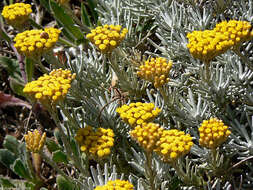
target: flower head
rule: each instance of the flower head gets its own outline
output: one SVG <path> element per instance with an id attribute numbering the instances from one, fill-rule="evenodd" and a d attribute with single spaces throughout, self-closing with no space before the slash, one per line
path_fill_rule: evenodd
<path id="1" fill-rule="evenodd" d="M 221 145 L 222 143 L 226 141 L 231 132 L 232 131 L 228 130 L 228 126 L 225 126 L 222 120 L 218 120 L 217 118 L 212 118 L 208 120 L 204 120 L 199 128 L 199 136 L 200 134 L 199 144 L 204 147 L 211 149 L 214 149 Z"/>
<path id="2" fill-rule="evenodd" d="M 124 105 L 118 108 L 117 108 L 116 112 L 119 113 L 124 122 L 128 123 L 131 127 L 135 127 L 136 125 L 140 125 L 143 123 L 150 122 L 162 111 L 158 108 L 155 108 L 155 105 L 152 103 L 144 103 L 139 102 L 135 103 L 131 103 L 128 105 Z"/>
<path id="3" fill-rule="evenodd" d="M 46 133 L 44 132 L 42 136 L 39 131 L 37 129 L 32 132 L 30 130 L 27 135 L 24 135 L 27 149 L 32 152 L 34 153 L 38 152 L 43 148 L 46 138 Z"/>
<path id="4" fill-rule="evenodd" d="M 187 135 L 182 131 L 180 131 L 176 129 L 171 129 L 173 130 L 163 130 L 163 132 L 159 140 L 156 144 L 156 149 L 154 150 L 157 154 L 161 156 L 164 161 L 168 162 L 172 162 L 179 158 L 179 157 L 183 156 L 189 152 L 193 144 L 192 139 L 192 138 L 188 133 Z"/>
<path id="5" fill-rule="evenodd" d="M 103 158 L 107 156 L 111 153 L 111 148 L 114 144 L 114 135 L 113 130 L 110 129 L 98 128 L 97 131 L 93 131 L 92 127 L 90 126 L 85 127 L 87 128 L 80 128 L 77 132 L 77 134 L 75 138 L 78 143 L 79 143 L 81 150 L 89 154 L 95 158 Z"/>
<path id="6" fill-rule="evenodd" d="M 118 25 L 106 25 L 102 26 L 99 26 L 92 30 L 91 29 L 91 33 L 89 33 L 86 35 L 87 39 L 88 39 L 103 53 L 110 53 L 113 49 L 117 47 L 125 37 L 128 31 L 126 28 L 123 28 L 122 30 L 122 26 Z"/>
<path id="7" fill-rule="evenodd" d="M 32 12 L 31 6 L 30 4 L 20 3 L 16 3 L 8 6 L 4 6 L 2 13 L 2 15 L 5 19 L 7 23 L 15 27 L 19 27 L 21 26 L 28 20 L 29 16 Z"/>
<path id="8" fill-rule="evenodd" d="M 151 123 L 144 123 L 141 125 L 137 125 L 134 130 L 130 131 L 130 133 L 131 137 L 139 143 L 146 151 L 151 152 L 155 147 L 157 142 L 160 138 L 162 134 L 164 129 L 159 126 L 159 124 Z"/>
<path id="9" fill-rule="evenodd" d="M 231 20 L 229 21 L 224 21 L 216 25 L 216 26 L 213 30 L 197 31 L 192 32 L 187 34 L 187 38 L 189 39 L 189 43 L 187 45 L 188 48 L 193 57 L 201 60 L 205 62 L 209 62 L 215 57 L 225 52 L 229 49 L 233 47 L 237 46 L 244 41 L 249 40 L 253 38 L 253 34 L 250 23 L 246 21 L 241 21 Z"/>
<path id="10" fill-rule="evenodd" d="M 38 29 L 28 30 L 23 32 L 16 35 L 14 39 L 15 43 L 14 45 L 19 53 L 30 57 L 36 57 L 52 49 L 55 44 L 58 40 L 60 32 L 62 32 L 58 29 L 54 28 L 46 28 L 43 30 L 36 30 Z"/>
<path id="11" fill-rule="evenodd" d="M 132 184 L 128 181 L 120 180 L 118 179 L 114 181 L 109 180 L 111 181 L 108 181 L 106 185 L 101 186 L 97 186 L 94 190 L 133 190 L 134 188 Z"/>
<path id="12" fill-rule="evenodd" d="M 68 91 L 71 86 L 71 81 L 75 78 L 76 74 L 71 74 L 70 70 L 66 70 L 59 69 L 55 70 L 54 70 L 48 74 L 44 74 L 44 75 L 38 78 L 38 80 L 30 82 L 26 84 L 23 90 L 23 92 L 38 100 L 43 104 L 48 104 L 55 103 L 65 97 Z"/>
<path id="13" fill-rule="evenodd" d="M 139 67 L 139 71 L 137 73 L 139 77 L 143 78 L 143 79 L 151 82 L 154 84 L 155 88 L 158 88 L 162 86 L 169 81 L 168 75 L 172 67 L 172 61 L 168 61 L 164 58 L 158 57 L 160 58 L 153 58 L 150 60 L 145 61 L 145 63 Z"/>

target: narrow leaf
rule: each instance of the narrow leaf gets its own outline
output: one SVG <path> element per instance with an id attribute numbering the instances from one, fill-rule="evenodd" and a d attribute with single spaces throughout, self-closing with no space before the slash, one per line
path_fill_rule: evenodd
<path id="1" fill-rule="evenodd" d="M 68 164 L 68 160 L 66 154 L 61 151 L 62 150 L 58 150 L 54 152 L 53 153 L 53 161 L 59 163 L 61 163 L 62 162 L 66 164 L 67 162 Z"/>
<path id="2" fill-rule="evenodd" d="M 0 184 L 1 184 L 3 188 L 15 188 L 15 185 L 11 183 L 11 181 L 9 179 L 0 177 Z"/>
<path id="3" fill-rule="evenodd" d="M 58 189 L 61 190 L 66 190 L 75 189 L 75 188 L 74 184 L 69 181 L 62 176 L 57 176 L 56 182 L 57 182 Z"/>
<path id="4" fill-rule="evenodd" d="M 91 26 L 91 22 L 90 21 L 89 16 L 86 9 L 84 4 L 82 2 L 81 4 L 81 20 L 83 24 L 89 26 L 90 27 Z"/>
<path id="5" fill-rule="evenodd" d="M 55 1 L 51 0 L 50 1 L 50 7 L 52 11 L 54 14 L 55 18 L 73 37 L 79 41 L 82 40 L 84 40 L 84 36 L 79 27 L 75 26 L 75 24 L 72 19 L 65 11 L 62 7 L 58 5 Z"/>
<path id="6" fill-rule="evenodd" d="M 25 66 L 25 68 L 27 76 L 28 83 L 29 82 L 31 82 L 33 77 L 34 68 L 34 64 L 33 60 L 32 60 L 28 58 L 26 58 L 25 63 L 26 61 Z"/>

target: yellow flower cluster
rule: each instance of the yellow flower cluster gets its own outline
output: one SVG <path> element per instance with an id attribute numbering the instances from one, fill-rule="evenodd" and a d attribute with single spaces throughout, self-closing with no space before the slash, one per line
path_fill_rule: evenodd
<path id="1" fill-rule="evenodd" d="M 187 135 L 182 131 L 180 131 L 176 129 L 171 129 L 173 130 L 163 130 L 163 132 L 159 140 L 157 141 L 156 146 L 155 152 L 162 157 L 163 161 L 169 162 L 173 162 L 174 161 L 178 158 L 188 153 L 193 145 L 192 138 L 188 133 Z"/>
<path id="2" fill-rule="evenodd" d="M 46 139 L 46 135 L 45 131 L 42 136 L 41 136 L 40 132 L 37 129 L 32 132 L 29 131 L 27 135 L 24 135 L 26 144 L 26 148 L 30 151 L 34 153 L 36 153 L 40 151 L 43 147 Z"/>
<path id="3" fill-rule="evenodd" d="M 129 181 L 119 180 L 118 179 L 114 181 L 109 180 L 111 181 L 108 181 L 106 185 L 101 186 L 97 186 L 94 190 L 134 190 L 134 188 L 132 184 Z"/>
<path id="4" fill-rule="evenodd" d="M 66 70 L 59 69 L 55 70 L 54 70 L 48 74 L 44 74 L 44 75 L 38 78 L 38 80 L 27 83 L 24 88 L 23 91 L 24 92 L 38 100 L 43 104 L 46 104 L 55 103 L 59 100 L 63 98 L 64 98 L 68 91 L 71 86 L 71 81 L 75 78 L 76 74 L 71 74 L 70 70 Z"/>
<path id="5" fill-rule="evenodd" d="M 147 152 L 149 152 L 153 151 L 156 145 L 156 143 L 160 138 L 160 137 L 162 134 L 164 129 L 159 126 L 159 124 L 151 123 L 144 123 L 141 125 L 137 125 L 134 130 L 130 131 L 130 133 L 131 137 L 137 141 Z"/>
<path id="6" fill-rule="evenodd" d="M 166 62 L 168 61 L 164 58 L 158 57 L 160 58 L 153 58 L 150 60 L 145 61 L 144 65 L 142 65 L 139 67 L 139 71 L 137 73 L 138 76 L 143 79 L 149 81 L 153 83 L 155 88 L 158 88 L 162 86 L 169 81 L 168 75 L 172 67 L 172 61 Z"/>
<path id="7" fill-rule="evenodd" d="M 230 20 L 230 22 L 224 21 L 216 25 L 216 26 L 213 30 L 197 31 L 192 32 L 187 34 L 187 38 L 189 39 L 189 43 L 187 45 L 188 48 L 193 57 L 201 60 L 205 62 L 209 62 L 215 57 L 225 52 L 229 49 L 233 47 L 237 46 L 242 42 L 253 38 L 253 30 L 251 30 L 251 26 L 249 22 L 245 21 Z"/>
<path id="8" fill-rule="evenodd" d="M 211 149 L 215 149 L 216 148 L 224 142 L 226 141 L 231 132 L 232 131 L 228 130 L 228 126 L 225 126 L 221 119 L 220 120 L 216 118 L 212 118 L 208 120 L 204 120 L 199 128 L 200 139 L 199 140 L 199 144 L 204 147 Z"/>
<path id="9" fill-rule="evenodd" d="M 43 30 L 36 30 L 38 29 L 28 30 L 23 32 L 16 35 L 14 39 L 15 43 L 14 45 L 17 50 L 20 54 L 25 55 L 31 57 L 36 57 L 41 55 L 41 54 L 46 52 L 52 49 L 55 44 L 58 40 L 61 30 L 54 28 L 46 28 Z"/>
<path id="10" fill-rule="evenodd" d="M 87 34 L 86 37 L 103 53 L 110 53 L 113 49 L 117 47 L 125 37 L 128 31 L 126 28 L 123 28 L 122 30 L 122 26 L 118 25 L 106 25 L 102 26 L 99 26 L 92 30 L 91 29 L 91 33 Z"/>
<path id="11" fill-rule="evenodd" d="M 32 12 L 31 6 L 30 4 L 20 3 L 16 3 L 8 6 L 4 6 L 2 13 L 2 15 L 5 19 L 7 23 L 15 27 L 17 27 L 21 26 L 28 20 L 29 16 Z"/>
<path id="12" fill-rule="evenodd" d="M 116 109 L 116 112 L 120 114 L 121 120 L 122 118 L 124 122 L 128 123 L 131 127 L 135 127 L 136 125 L 140 125 L 144 123 L 152 121 L 161 111 L 159 108 L 155 108 L 155 105 L 152 103 L 144 103 L 138 102 L 136 103 L 131 103 L 128 105 L 124 105 Z"/>
<path id="13" fill-rule="evenodd" d="M 82 151 L 89 153 L 96 158 L 103 158 L 109 155 L 111 152 L 110 148 L 114 145 L 114 135 L 113 130 L 109 129 L 99 128 L 98 129 L 95 133 L 90 125 L 85 128 L 80 128 L 77 132 L 77 134 L 75 138 L 78 143 L 80 144 L 81 150 Z"/>

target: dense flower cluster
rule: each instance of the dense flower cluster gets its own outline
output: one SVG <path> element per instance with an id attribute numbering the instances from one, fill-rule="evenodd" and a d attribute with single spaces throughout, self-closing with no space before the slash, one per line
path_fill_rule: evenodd
<path id="1" fill-rule="evenodd" d="M 113 49 L 117 47 L 125 37 L 128 31 L 126 28 L 123 28 L 122 30 L 122 26 L 118 25 L 106 25 L 102 26 L 99 26 L 92 30 L 91 29 L 91 33 L 87 34 L 86 37 L 103 53 L 110 53 Z"/>
<path id="2" fill-rule="evenodd" d="M 224 21 L 216 25 L 216 26 L 213 30 L 197 31 L 192 32 L 187 34 L 187 38 L 189 39 L 189 43 L 187 45 L 188 48 L 193 57 L 201 60 L 205 62 L 209 62 L 215 57 L 225 52 L 229 49 L 233 47 L 237 46 L 242 42 L 251 39 L 253 36 L 253 30 L 251 30 L 251 26 L 249 22 L 245 21 L 230 20 L 230 22 Z"/>
<path id="3" fill-rule="evenodd" d="M 137 125 L 134 130 L 130 131 L 130 133 L 131 137 L 137 141 L 145 150 L 149 152 L 153 151 L 156 145 L 156 143 L 160 138 L 160 137 L 162 134 L 164 129 L 159 126 L 159 124 L 151 123 L 144 123 L 141 125 Z"/>
<path id="4" fill-rule="evenodd" d="M 131 127 L 135 127 L 136 125 L 140 125 L 144 123 L 152 121 L 161 111 L 159 108 L 155 108 L 155 105 L 152 103 L 144 103 L 139 102 L 135 103 L 131 103 L 128 105 L 124 105 L 118 108 L 117 108 L 116 112 L 119 113 L 124 122 L 128 123 Z"/>
<path id="5" fill-rule="evenodd" d="M 96 132 L 94 132 L 91 126 L 87 126 L 87 127 L 79 129 L 75 138 L 79 144 L 81 148 L 81 150 L 90 154 L 96 158 L 103 158 L 107 156 L 111 153 L 111 148 L 114 144 L 114 135 L 113 130 L 110 129 L 98 128 Z"/>
<path id="6" fill-rule="evenodd" d="M 216 118 L 212 118 L 208 120 L 204 120 L 199 128 L 200 139 L 199 140 L 199 144 L 204 147 L 211 149 L 214 149 L 220 145 L 227 140 L 228 137 L 231 133 L 230 129 L 229 131 L 227 125 L 226 127 L 222 121 Z"/>
<path id="7" fill-rule="evenodd" d="M 43 147 L 46 139 L 46 135 L 45 131 L 41 137 L 41 134 L 40 133 L 37 129 L 32 132 L 30 130 L 27 135 L 24 135 L 27 149 L 30 151 L 35 153 L 40 151 Z"/>
<path id="8" fill-rule="evenodd" d="M 134 190 L 134 188 L 132 184 L 129 181 L 119 180 L 118 179 L 114 181 L 108 181 L 106 185 L 101 186 L 97 186 L 94 190 Z"/>
<path id="9" fill-rule="evenodd" d="M 168 61 L 164 58 L 158 57 L 160 58 L 153 58 L 150 60 L 145 61 L 144 65 L 142 65 L 139 67 L 139 71 L 137 72 L 138 76 L 144 79 L 153 83 L 155 88 L 158 88 L 162 86 L 169 81 L 168 75 L 172 67 L 172 61 Z"/>
<path id="10" fill-rule="evenodd" d="M 173 130 L 163 130 L 163 132 L 159 140 L 158 142 L 157 140 L 155 152 L 162 157 L 163 161 L 170 162 L 172 162 L 178 158 L 188 153 L 193 145 L 192 138 L 189 134 L 185 135 L 185 133 L 176 129 L 171 129 Z"/>
<path id="11" fill-rule="evenodd" d="M 29 16 L 32 12 L 31 6 L 30 4 L 20 3 L 16 3 L 8 6 L 4 6 L 2 13 L 2 15 L 5 19 L 7 23 L 15 27 L 21 26 L 28 20 Z"/>
<path id="12" fill-rule="evenodd" d="M 44 74 L 44 75 L 38 78 L 38 80 L 30 82 L 26 84 L 23 90 L 23 92 L 28 94 L 32 97 L 38 100 L 43 104 L 46 104 L 55 103 L 59 100 L 63 98 L 64 98 L 68 91 L 71 86 L 71 81 L 75 78 L 76 74 L 71 74 L 70 70 L 66 70 L 59 69 L 55 70 L 54 70 L 48 74 Z"/>
<path id="13" fill-rule="evenodd" d="M 16 36 L 14 39 L 15 43 L 14 47 L 15 46 L 17 50 L 20 54 L 32 57 L 40 56 L 41 54 L 46 52 L 52 49 L 55 44 L 58 40 L 60 32 L 62 32 L 58 29 L 54 28 L 46 28 L 43 30 L 34 29 L 32 30 L 28 30 L 18 34 Z"/>

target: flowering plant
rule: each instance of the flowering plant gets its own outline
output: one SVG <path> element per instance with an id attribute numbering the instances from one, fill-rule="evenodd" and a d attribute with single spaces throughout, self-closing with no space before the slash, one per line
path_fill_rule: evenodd
<path id="1" fill-rule="evenodd" d="M 114 189 L 133 190 L 204 189 L 208 190 L 253 189 L 253 176 L 253 97 L 252 83 L 253 75 L 253 31 L 252 26 L 253 0 L 226 1 L 222 0 L 195 1 L 191 0 L 99 0 L 93 1 L 55 0 L 23 1 L 4 0 L 0 6 L 0 70 L 1 74 L 0 101 L 0 115 L 1 133 L 0 164 L 9 170 L 0 171 L 1 188 L 41 190 L 51 189 L 104 190 Z"/>

